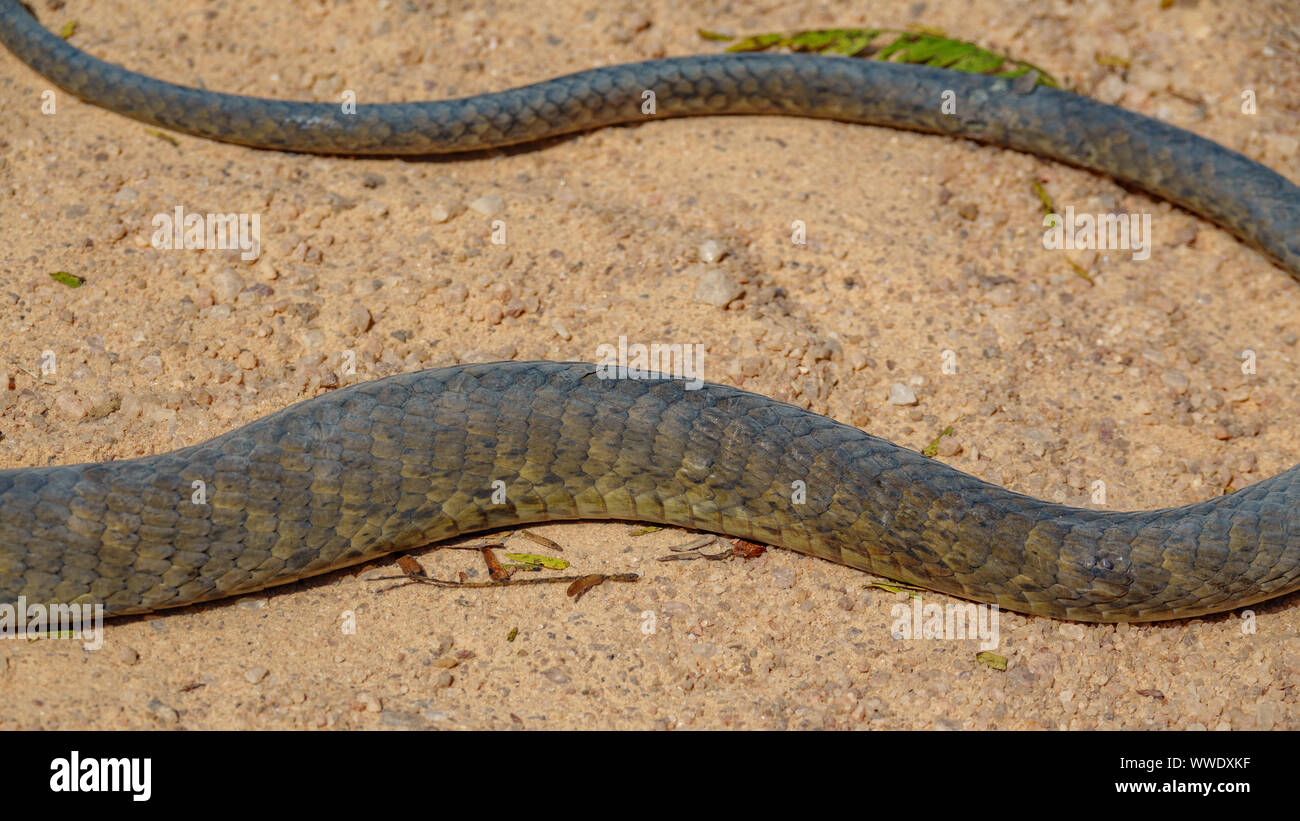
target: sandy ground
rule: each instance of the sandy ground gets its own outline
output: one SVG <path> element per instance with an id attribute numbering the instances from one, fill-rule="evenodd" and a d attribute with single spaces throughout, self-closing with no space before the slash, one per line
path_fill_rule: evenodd
<path id="1" fill-rule="evenodd" d="M 708 118 L 608 129 L 535 149 L 433 163 L 291 156 L 150 133 L 141 125 L 58 94 L 55 115 L 39 113 L 45 81 L 0 52 L 0 377 L 0 468 L 133 457 L 197 442 L 337 385 L 425 367 L 494 359 L 594 359 L 597 345 L 618 340 L 702 343 L 709 378 L 789 400 L 918 450 L 952 424 L 939 458 L 962 470 L 1036 496 L 1087 505 L 1102 481 L 1106 508 L 1135 509 L 1199 501 L 1275 474 L 1300 459 L 1299 286 L 1260 255 L 1213 225 L 1088 173 L 1000 149 L 876 128 L 779 118 Z M 251 597 L 111 623 L 100 652 L 70 641 L 0 642 L 0 728 L 1300 728 L 1300 598 L 1289 596 L 1240 613 L 1153 625 L 1087 626 L 1001 613 L 1002 672 L 979 661 L 974 639 L 894 640 L 892 608 L 909 597 L 871 586 L 872 576 L 782 550 L 731 561 L 657 562 L 692 534 L 588 523 L 541 527 L 579 572 L 641 572 L 640 582 L 600 586 L 575 603 L 557 586 L 445 590 L 374 581 L 392 562 L 352 569 Z M 598 65 L 713 50 L 695 28 L 747 33 L 815 26 L 924 23 L 1040 63 L 1085 92 L 1196 131 L 1300 180 L 1300 62 L 1296 15 L 1281 3 L 914 3 L 497 2 L 39 2 L 36 10 L 50 29 L 75 20 L 77 46 L 155 77 L 249 95 L 334 101 L 347 88 L 367 102 L 478 94 Z M 1034 179 L 1077 212 L 1150 212 L 1156 237 L 1152 255 L 1045 251 Z M 260 213 L 264 254 L 253 263 L 223 251 L 159 251 L 149 246 L 153 214 L 186 211 Z M 487 578 L 476 553 L 428 549 L 415 554 L 435 576 Z M 910 386 L 918 404 L 888 404 L 894 383 Z M 86 278 L 77 290 L 49 278 L 60 269 Z M 793 220 L 809 226 L 806 246 L 790 243 Z M 53 376 L 34 379 L 47 350 L 58 364 Z M 505 221 L 507 243 L 492 244 L 492 219 Z M 724 308 L 703 299 L 721 289 L 736 297 Z M 1244 349 L 1256 352 L 1256 374 L 1242 373 Z M 1254 91 L 1258 113 L 1241 113 L 1245 89 Z M 510 548 L 540 552 L 516 534 Z"/>

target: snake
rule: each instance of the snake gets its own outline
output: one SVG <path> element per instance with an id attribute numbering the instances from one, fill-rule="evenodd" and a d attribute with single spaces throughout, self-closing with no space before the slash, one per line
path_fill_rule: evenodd
<path id="1" fill-rule="evenodd" d="M 0 603 L 102 604 L 110 616 L 150 612 L 254 592 L 467 534 L 548 521 L 621 519 L 700 530 L 778 546 L 941 593 L 1030 615 L 1083 622 L 1140 622 L 1194 617 L 1246 607 L 1300 589 L 1300 466 L 1226 495 L 1175 508 L 1127 512 L 1061 505 L 1004 489 L 826 416 L 733 387 L 652 373 L 617 374 L 591 363 L 506 361 L 400 373 L 323 393 L 199 444 L 138 459 L 0 470 Z M 504 91 L 438 101 L 354 105 L 260 99 L 174 85 L 97 59 L 48 31 L 16 0 L 0 0 L 0 42 L 37 74 L 89 103 L 162 128 L 261 149 L 339 155 L 441 155 L 529 143 L 612 125 L 700 115 L 786 115 L 882 126 L 956 137 L 1030 153 L 1112 177 L 1220 225 L 1300 279 L 1300 190 L 1283 176 L 1232 150 L 1172 125 L 1063 90 L 1008 78 L 882 61 L 771 53 L 698 55 L 601 67 Z"/>

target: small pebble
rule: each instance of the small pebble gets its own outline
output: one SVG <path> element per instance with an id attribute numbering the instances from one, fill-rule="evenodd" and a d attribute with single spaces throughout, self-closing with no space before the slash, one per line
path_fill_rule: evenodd
<path id="1" fill-rule="evenodd" d="M 373 317 L 369 310 L 363 305 L 355 302 L 347 312 L 343 331 L 350 334 L 360 334 L 369 330 L 373 323 Z"/>
<path id="2" fill-rule="evenodd" d="M 139 359 L 139 365 L 141 372 L 151 377 L 155 377 L 162 373 L 163 367 L 163 363 L 161 357 L 156 354 L 152 354 Z"/>
<path id="3" fill-rule="evenodd" d="M 960 454 L 963 450 L 963 446 L 960 441 L 950 436 L 945 436 L 940 439 L 937 450 L 938 455 L 942 457 L 952 457 Z"/>
<path id="4" fill-rule="evenodd" d="M 671 601 L 665 603 L 662 607 L 663 614 L 671 618 L 684 618 L 690 615 L 692 608 L 688 603 L 677 601 Z"/>
<path id="5" fill-rule="evenodd" d="M 59 395 L 56 399 L 54 405 L 58 412 L 67 419 L 77 421 L 86 417 L 88 413 L 87 403 L 82 398 L 71 392 L 67 392 Z"/>
<path id="6" fill-rule="evenodd" d="M 699 259 L 703 262 L 708 263 L 715 263 L 720 261 L 727 255 L 728 250 L 723 244 L 716 240 L 711 239 L 701 244 L 698 250 Z"/>
<path id="7" fill-rule="evenodd" d="M 380 721 L 381 725 L 401 729 L 419 729 L 424 726 L 425 720 L 419 715 L 414 713 L 398 711 L 390 711 L 383 714 Z"/>
<path id="8" fill-rule="evenodd" d="M 1163 372 L 1162 377 L 1165 385 L 1175 393 L 1180 395 L 1187 392 L 1190 383 L 1188 377 L 1179 370 L 1169 369 Z"/>
<path id="9" fill-rule="evenodd" d="M 745 290 L 732 280 L 720 269 L 708 269 L 700 274 L 694 296 L 696 301 L 722 308 L 743 295 Z"/>
<path id="10" fill-rule="evenodd" d="M 905 384 L 900 382 L 896 382 L 891 385 L 889 392 L 888 403 L 894 405 L 906 406 L 909 405 L 916 405 L 918 401 L 913 390 Z"/>
<path id="11" fill-rule="evenodd" d="M 435 203 L 430 210 L 430 216 L 434 223 L 445 223 L 465 210 L 462 203 L 454 201 L 446 201 Z"/>
<path id="12" fill-rule="evenodd" d="M 223 303 L 232 301 L 238 297 L 244 286 L 242 278 L 235 271 L 225 270 L 213 277 L 211 286 L 213 295 L 216 301 Z"/>
<path id="13" fill-rule="evenodd" d="M 542 672 L 542 676 L 557 685 L 562 685 L 571 682 L 571 677 L 558 667 L 552 667 Z"/>
<path id="14" fill-rule="evenodd" d="M 160 721 L 167 724 L 173 724 L 179 721 L 178 713 L 174 709 L 157 699 L 152 699 L 148 705 L 148 710 Z"/>
<path id="15" fill-rule="evenodd" d="M 504 210 L 505 206 L 504 200 L 502 196 L 498 194 L 490 194 L 479 197 L 470 203 L 469 208 L 478 213 L 488 216 L 492 216 L 498 214 Z"/>

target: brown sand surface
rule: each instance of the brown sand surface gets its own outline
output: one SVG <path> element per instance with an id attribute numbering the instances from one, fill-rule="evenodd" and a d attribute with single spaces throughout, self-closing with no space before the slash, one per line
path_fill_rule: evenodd
<path id="1" fill-rule="evenodd" d="M 918 450 L 951 424 L 938 458 L 957 468 L 1036 497 L 1087 505 L 1102 481 L 1106 508 L 1137 509 L 1199 501 L 1271 476 L 1300 460 L 1300 286 L 1224 230 L 1096 175 L 1002 149 L 879 128 L 773 117 L 699 118 L 606 129 L 541 147 L 438 162 L 328 158 L 263 152 L 176 135 L 175 144 L 126 119 L 59 94 L 54 116 L 39 112 L 46 82 L 3 51 L 0 73 L 0 378 L 0 468 L 127 458 L 196 443 L 335 386 L 431 366 L 500 359 L 594 359 L 597 345 L 618 340 L 702 343 L 707 377 L 802 405 Z M 1001 613 L 1002 672 L 978 660 L 975 639 L 893 640 L 891 608 L 910 598 L 872 586 L 873 576 L 779 549 L 750 560 L 657 562 L 693 535 L 672 529 L 638 537 L 622 522 L 539 526 L 581 573 L 641 572 L 640 582 L 600 586 L 575 603 L 557 586 L 448 590 L 372 580 L 395 571 L 387 560 L 247 597 L 110 623 L 102 651 L 70 641 L 0 641 L 0 728 L 1300 728 L 1300 599 L 1293 595 L 1238 613 L 1151 625 L 1082 625 Z M 973 2 L 779 3 L 380 0 L 374 3 L 36 0 L 44 25 L 78 24 L 72 42 L 98 56 L 171 81 L 257 96 L 335 101 L 350 88 L 365 102 L 467 96 L 614 62 L 714 51 L 696 28 L 745 33 L 836 25 L 929 25 L 1039 63 L 1086 93 L 1200 133 L 1300 181 L 1300 26 L 1286 2 Z M 1121 252 L 1045 251 L 1035 181 L 1077 212 L 1150 212 L 1155 240 L 1149 261 Z M 260 213 L 264 253 L 253 263 L 225 251 L 160 251 L 149 246 L 153 214 L 186 211 Z M 486 579 L 476 553 L 427 549 L 414 554 L 434 576 Z M 893 384 L 910 386 L 916 405 L 889 404 Z M 86 277 L 79 290 L 52 281 L 52 270 Z M 807 224 L 807 245 L 790 243 L 793 221 Z M 58 361 L 53 376 L 37 378 L 45 351 Z M 492 220 L 505 221 L 507 243 L 492 244 Z M 1256 374 L 1242 373 L 1244 350 L 1256 352 Z M 544 552 L 515 534 L 510 550 Z M 356 352 L 356 374 L 343 371 L 344 351 Z M 1241 113 L 1248 88 L 1259 109 Z"/>

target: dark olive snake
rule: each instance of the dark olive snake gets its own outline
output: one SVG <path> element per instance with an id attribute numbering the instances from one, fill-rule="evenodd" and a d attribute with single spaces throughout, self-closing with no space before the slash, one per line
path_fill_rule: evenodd
<path id="1" fill-rule="evenodd" d="M 0 470 L 0 602 L 103 603 L 111 614 L 146 612 L 255 591 L 474 531 L 542 521 L 584 519 L 638 520 L 705 530 L 780 546 L 939 591 L 1025 613 L 1085 621 L 1142 621 L 1188 617 L 1241 607 L 1300 589 L 1300 466 L 1226 496 L 1173 509 L 1130 513 L 1072 508 L 1013 493 L 815 413 L 722 385 L 687 390 L 680 379 L 602 379 L 595 366 L 580 363 L 504 362 L 401 374 L 329 392 L 195 446 L 151 457 L 93 464 Z M 1233 151 L 1173 126 L 1063 91 L 920 66 L 798 55 L 750 54 L 676 58 L 600 68 L 504 92 L 446 101 L 355 106 L 254 99 L 171 85 L 97 60 L 43 29 L 16 0 L 0 0 L 0 41 L 32 69 L 79 98 L 136 119 L 193 135 L 262 148 L 340 154 L 440 154 L 509 145 L 617 123 L 696 115 L 781 114 L 873 124 L 957 136 L 1029 152 L 1110 175 L 1220 224 L 1300 278 L 1300 190 L 1280 175 Z M 944 91 L 954 92 L 958 114 L 941 111 Z M 644 113 L 645 91 L 653 91 L 655 110 Z"/>

